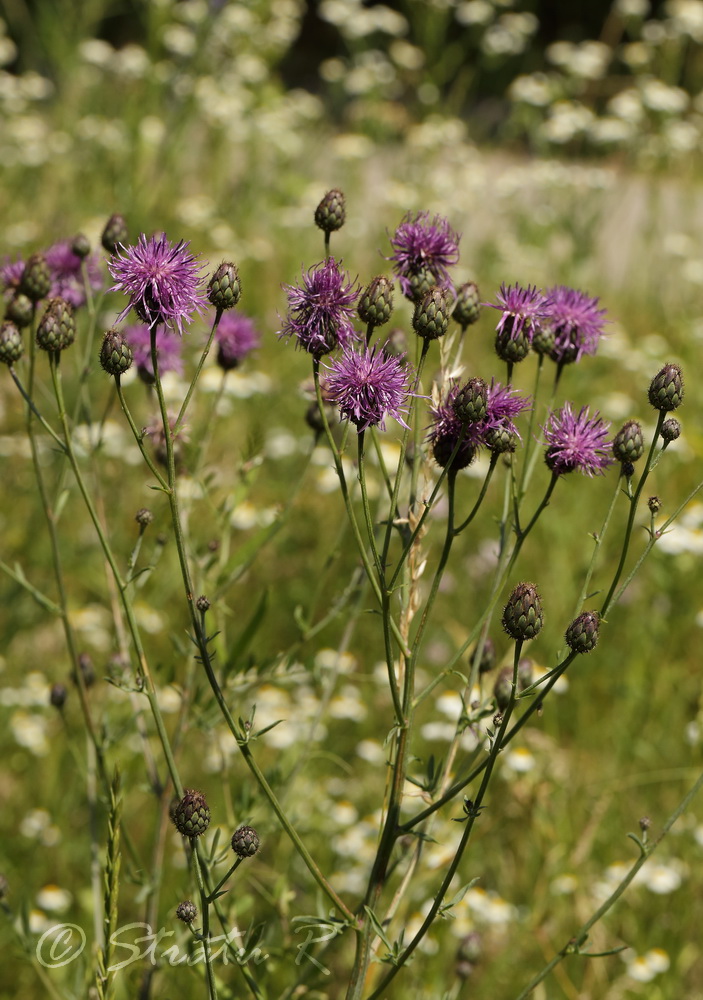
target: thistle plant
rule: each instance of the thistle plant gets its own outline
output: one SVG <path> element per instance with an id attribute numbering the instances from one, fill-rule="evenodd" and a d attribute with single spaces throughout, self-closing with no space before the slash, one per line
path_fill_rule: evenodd
<path id="1" fill-rule="evenodd" d="M 483 330 L 477 285 L 458 276 L 460 236 L 444 216 L 408 212 L 382 250 L 405 301 L 394 308 L 394 281 L 383 275 L 354 278 L 329 252 L 330 237 L 347 219 L 344 195 L 332 188 L 318 205 L 313 222 L 325 233 L 325 258 L 304 266 L 299 284 L 281 283 L 281 328 L 275 338 L 232 261 L 210 265 L 184 241 L 143 234 L 130 244 L 122 217 L 112 216 L 103 233 L 109 288 L 84 242 L 69 239 L 3 272 L 9 303 L 26 296 L 32 317 L 27 332 L 10 317 L 0 327 L 0 358 L 23 415 L 38 497 L 50 546 L 52 583 L 2 562 L 4 572 L 63 627 L 71 689 L 52 673 L 49 699 L 78 758 L 94 859 L 99 857 L 103 819 L 108 825 L 105 873 L 94 865 L 95 963 L 91 976 L 101 996 L 120 995 L 119 976 L 112 967 L 118 911 L 177 928 L 177 941 L 201 957 L 188 981 L 189 995 L 311 996 L 327 982 L 346 1000 L 374 1000 L 419 987 L 429 939 L 450 954 L 446 917 L 459 918 L 485 860 L 486 827 L 506 820 L 503 778 L 510 745 L 538 727 L 566 676 L 581 699 L 590 695 L 580 662 L 597 663 L 601 650 L 618 648 L 618 627 L 630 610 L 618 602 L 650 553 L 703 484 L 678 503 L 650 497 L 644 516 L 640 504 L 647 480 L 683 432 L 671 413 L 685 401 L 682 368 L 668 361 L 641 392 L 658 414 L 651 433 L 633 417 L 616 434 L 590 400 L 563 394 L 571 366 L 597 353 L 605 321 L 598 300 L 572 288 L 502 284 L 490 306 L 501 312 L 495 331 Z M 236 464 L 230 442 L 246 411 L 222 417 L 218 408 L 258 347 L 281 357 L 278 395 L 295 396 L 289 368 L 302 360 L 315 391 L 314 442 L 285 490 L 258 454 Z M 89 581 L 109 619 L 111 697 L 78 640 L 71 587 L 82 588 L 64 564 L 68 540 L 56 528 L 66 502 L 100 556 Z M 610 476 L 613 496 L 584 569 L 583 549 L 561 594 L 572 613 L 563 615 L 543 552 L 551 553 L 560 517 L 582 547 L 583 527 L 570 522 L 568 489 L 587 493 Z M 608 898 L 544 966 L 524 969 L 523 997 L 570 955 L 593 956 L 584 946 L 590 929 L 614 905 L 696 792 L 700 778 L 654 840 L 633 836 L 641 855 Z M 460 623 L 438 644 L 450 587 L 488 539 L 492 558 L 481 585 L 462 603 Z M 300 601 L 276 634 L 265 625 L 270 590 L 294 572 L 279 557 L 286 550 L 301 558 Z M 336 533 L 323 568 L 313 573 L 290 520 L 300 511 Z M 273 517 L 238 548 L 233 524 L 260 483 L 279 494 Z M 427 711 L 452 685 L 457 708 L 444 758 L 428 753 Z M 133 464 L 128 518 L 106 453 L 111 410 L 122 417 L 120 448 Z M 362 760 L 346 752 L 340 719 L 368 716 L 371 773 L 354 802 Z M 321 759 L 341 769 L 350 801 L 326 815 L 315 795 L 329 778 Z M 507 364 L 507 375 L 482 365 L 464 336 L 469 325 Z M 344 824 L 360 855 L 351 874 L 334 861 Z M 319 455 L 333 481 L 318 509 L 312 478 Z M 467 933 L 458 953 L 464 973 L 481 960 L 477 940 Z M 532 395 L 512 380 L 516 363 L 536 368 Z M 220 420 L 226 437 L 226 461 L 207 465 Z M 407 355 L 381 329 L 392 316 L 406 333 Z M 545 357 L 557 366 L 549 399 L 539 389 Z M 135 788 L 110 779 L 114 766 L 137 768 Z M 272 716 L 280 691 L 291 692 L 291 718 Z M 293 750 L 287 737 L 302 717 L 309 729 Z M 95 445 L 81 444 L 84 415 L 98 431 Z M 157 636 L 166 613 L 175 638 L 169 648 Z M 133 899 L 118 876 L 127 868 L 140 887 Z M 87 345 L 99 379 L 89 380 L 81 360 Z M 208 373 L 219 368 L 215 403 L 207 400 Z M 74 688 L 86 744 L 75 741 Z M 141 969 L 140 996 L 150 997 L 152 970 Z M 335 644 L 333 667 L 325 664 L 322 634 Z M 290 927 L 309 931 L 304 945 L 291 944 Z M 289 615 L 283 589 L 278 589 L 277 616 Z M 223 953 L 236 971 L 224 976 Z"/>

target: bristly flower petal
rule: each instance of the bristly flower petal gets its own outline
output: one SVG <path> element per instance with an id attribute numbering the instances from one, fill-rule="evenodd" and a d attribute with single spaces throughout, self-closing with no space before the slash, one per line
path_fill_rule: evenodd
<path id="1" fill-rule="evenodd" d="M 496 303 L 484 303 L 490 307 L 500 310 L 502 314 L 496 328 L 497 335 L 506 335 L 515 341 L 522 333 L 531 344 L 535 332 L 548 317 L 548 299 L 536 287 L 529 285 L 525 288 L 517 284 L 506 286 L 504 282 L 496 296 Z"/>
<path id="2" fill-rule="evenodd" d="M 410 396 L 414 395 L 409 388 L 412 372 L 399 356 L 392 355 L 375 345 L 371 350 L 366 346 L 362 352 L 346 347 L 341 356 L 327 366 L 330 373 L 325 380 L 324 388 L 327 397 L 338 404 L 342 417 L 354 423 L 359 433 L 371 426 L 378 426 L 385 431 L 385 418 L 388 414 L 404 427 L 408 426 L 404 418 L 408 411 L 407 404 Z"/>
<path id="3" fill-rule="evenodd" d="M 115 255 L 107 260 L 107 266 L 115 282 L 109 291 L 121 291 L 129 296 L 129 303 L 118 318 L 118 323 L 133 307 L 141 320 L 149 326 L 164 324 L 180 334 L 183 334 L 183 323 L 190 323 L 195 313 L 203 313 L 206 302 L 205 293 L 200 287 L 202 266 L 188 249 L 189 243 L 183 240 L 174 246 L 164 235 L 147 238 L 143 233 L 135 246 L 125 247 L 121 245 Z"/>
<path id="4" fill-rule="evenodd" d="M 283 286 L 288 296 L 288 315 L 279 337 L 296 337 L 298 346 L 318 358 L 340 347 L 347 347 L 352 340 L 360 338 L 353 326 L 358 289 L 356 281 L 351 281 L 347 272 L 343 271 L 332 256 L 302 274 L 302 286 Z"/>
<path id="5" fill-rule="evenodd" d="M 548 302 L 547 307 L 548 321 L 554 336 L 554 345 L 550 353 L 551 359 L 559 364 L 578 362 L 583 354 L 592 355 L 596 353 L 600 339 L 604 332 L 606 309 L 598 309 L 599 299 L 567 286 L 555 286 L 546 292 Z"/>
<path id="6" fill-rule="evenodd" d="M 611 444 L 607 439 L 610 423 L 601 419 L 597 412 L 591 417 L 588 407 L 583 407 L 577 416 L 573 413 L 570 402 L 566 402 L 560 411 L 550 412 L 547 423 L 542 427 L 547 447 L 545 462 L 555 475 L 561 475 L 577 470 L 587 475 L 601 474 L 614 461 Z"/>
<path id="7" fill-rule="evenodd" d="M 413 281 L 428 271 L 432 278 L 431 283 L 454 292 L 454 287 L 447 269 L 458 262 L 460 235 L 453 230 L 446 219 L 436 214 L 431 221 L 428 212 L 420 212 L 413 217 L 410 212 L 406 215 L 390 240 L 393 254 L 385 259 L 394 262 L 394 271 L 399 280 L 404 295 L 412 300 L 417 296 Z"/>

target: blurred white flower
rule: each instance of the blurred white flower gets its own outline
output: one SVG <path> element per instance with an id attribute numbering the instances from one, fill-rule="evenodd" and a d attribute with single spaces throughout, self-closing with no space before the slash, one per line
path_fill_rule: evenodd
<path id="1" fill-rule="evenodd" d="M 539 107 L 545 107 L 549 105 L 552 99 L 553 86 L 548 76 L 544 73 L 521 74 L 512 81 L 508 90 L 508 97 L 517 103 L 524 103 Z"/>
<path id="2" fill-rule="evenodd" d="M 495 18 L 495 11 L 493 5 L 487 0 L 468 0 L 468 2 L 459 3 L 456 9 L 455 16 L 456 20 L 461 24 L 465 26 L 489 24 Z"/>
<path id="3" fill-rule="evenodd" d="M 681 88 L 672 86 L 657 78 L 650 78 L 642 82 L 641 89 L 642 103 L 651 110 L 665 114 L 677 114 L 686 110 L 690 99 L 688 93 Z"/>
<path id="4" fill-rule="evenodd" d="M 51 912 L 60 913 L 68 909 L 73 899 L 72 894 L 67 890 L 52 884 L 47 884 L 38 891 L 36 898 L 36 902 L 43 910 L 47 910 Z"/>

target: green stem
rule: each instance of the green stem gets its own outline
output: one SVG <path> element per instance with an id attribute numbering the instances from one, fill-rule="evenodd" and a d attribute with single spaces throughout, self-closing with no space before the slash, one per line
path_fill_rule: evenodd
<path id="1" fill-rule="evenodd" d="M 145 462 L 159 484 L 162 490 L 168 491 L 168 484 L 156 466 L 148 452 L 144 446 L 143 439 L 143 435 L 138 429 L 127 404 L 121 384 L 120 375 L 115 376 L 115 386 L 122 410 L 129 424 L 131 430 Z"/>
<path id="2" fill-rule="evenodd" d="M 491 749 L 485 764 L 483 778 L 475 800 L 465 804 L 466 819 L 463 833 L 458 848 L 429 910 L 420 928 L 408 946 L 380 983 L 367 998 L 367 1000 L 378 1000 L 420 943 L 436 918 L 456 873 L 474 828 L 475 822 L 481 812 L 483 800 L 487 791 L 498 755 L 504 744 L 505 733 L 517 698 L 517 686 L 519 663 L 522 646 L 522 641 L 516 641 L 510 700 L 502 717 L 498 731 L 493 739 Z"/>
<path id="3" fill-rule="evenodd" d="M 646 462 L 635 493 L 630 502 L 630 511 L 625 531 L 619 564 L 607 595 L 600 611 L 600 617 L 605 618 L 610 607 L 627 558 L 630 543 L 638 504 L 644 486 L 649 474 L 654 456 L 656 444 L 666 415 L 661 409 L 658 413 L 658 419 Z"/>
<path id="4" fill-rule="evenodd" d="M 211 953 L 209 909 L 209 901 L 205 886 L 204 878 L 196 838 L 192 838 L 191 843 L 193 867 L 199 890 L 201 904 L 202 926 L 202 939 L 205 961 L 209 996 L 210 1000 L 217 1000 L 217 992 Z"/>
<path id="5" fill-rule="evenodd" d="M 217 309 L 214 321 L 209 336 L 207 343 L 202 353 L 197 367 L 187 391 L 185 398 L 180 409 L 173 428 L 173 435 L 176 436 L 180 428 L 192 396 L 194 390 L 211 347 L 216 331 L 221 319 L 222 313 L 222 309 Z M 152 331 L 152 339 L 155 335 L 155 327 Z M 152 358 L 154 350 L 152 345 Z"/>
<path id="6" fill-rule="evenodd" d="M 525 447 L 518 491 L 520 499 L 524 496 L 526 488 L 526 482 L 529 460 L 533 442 L 533 430 L 540 382 L 544 361 L 544 356 L 539 354 L 538 361 L 533 391 L 533 403 L 530 414 L 526 438 Z"/>
<path id="7" fill-rule="evenodd" d="M 348 921 L 354 922 L 353 915 L 326 880 L 283 811 L 265 777 L 256 763 L 233 718 L 212 668 L 211 657 L 208 648 L 208 641 L 195 607 L 194 590 L 188 561 L 179 508 L 173 442 L 174 433 L 171 429 L 159 373 L 156 346 L 156 329 L 151 329 L 151 351 L 155 382 L 163 426 L 167 452 L 168 486 L 167 494 L 171 512 L 171 517 L 193 635 L 202 665 L 220 710 L 248 766 L 277 816 L 282 826 L 320 887 Z"/>
<path id="8" fill-rule="evenodd" d="M 498 454 L 491 453 L 489 468 L 483 482 L 481 490 L 472 510 L 464 521 L 455 530 L 455 535 L 460 534 L 472 521 L 476 515 L 486 495 L 487 489 L 498 461 Z"/>
<path id="9" fill-rule="evenodd" d="M 60 371 L 60 354 L 51 353 L 50 358 L 51 375 L 58 408 L 59 418 L 63 431 L 67 457 L 117 587 L 134 646 L 139 668 L 138 673 L 144 681 L 146 693 L 174 787 L 178 795 L 182 796 L 182 788 L 159 706 L 156 693 L 128 592 L 128 583 L 123 580 L 110 545 L 89 493 L 72 447 L 67 415 L 64 401 Z"/>

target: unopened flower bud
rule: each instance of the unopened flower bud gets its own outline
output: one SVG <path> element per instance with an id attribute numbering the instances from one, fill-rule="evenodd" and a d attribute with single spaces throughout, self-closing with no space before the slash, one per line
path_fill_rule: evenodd
<path id="1" fill-rule="evenodd" d="M 179 904 L 176 910 L 176 915 L 179 920 L 188 925 L 190 925 L 197 918 L 198 912 L 197 908 L 193 902 L 189 900 L 185 900 Z"/>
<path id="2" fill-rule="evenodd" d="M 494 455 L 506 454 L 515 452 L 519 440 L 517 434 L 509 428 L 504 426 L 489 429 L 486 433 L 484 439 L 487 447 Z"/>
<path id="3" fill-rule="evenodd" d="M 91 247 L 88 238 L 83 233 L 79 233 L 72 239 L 71 249 L 73 253 L 81 259 L 85 259 L 90 253 Z"/>
<path id="4" fill-rule="evenodd" d="M 344 225 L 346 213 L 345 208 L 345 196 L 339 189 L 333 189 L 327 192 L 315 210 L 314 217 L 315 224 L 324 232 L 329 233 L 339 230 Z"/>
<path id="5" fill-rule="evenodd" d="M 639 825 L 642 832 L 643 833 L 647 832 L 651 826 L 651 819 L 647 816 L 643 816 L 639 821 Z"/>
<path id="6" fill-rule="evenodd" d="M 10 366 L 20 359 L 23 353 L 23 343 L 21 333 L 19 329 L 13 322 L 6 320 L 0 327 L 0 362 Z"/>
<path id="7" fill-rule="evenodd" d="M 599 635 L 600 617 L 597 612 L 583 612 L 572 621 L 565 633 L 565 640 L 570 649 L 576 653 L 587 653 L 593 650 L 597 644 Z"/>
<path id="8" fill-rule="evenodd" d="M 52 687 L 50 693 L 50 704 L 57 709 L 62 709 L 67 699 L 68 693 L 67 689 L 64 684 L 56 683 Z"/>
<path id="9" fill-rule="evenodd" d="M 389 319 L 393 310 L 393 284 L 388 277 L 381 275 L 374 278 L 364 290 L 361 295 L 358 304 L 358 314 L 363 323 L 374 328 L 385 324 Z"/>
<path id="10" fill-rule="evenodd" d="M 179 801 L 173 812 L 173 821 L 178 831 L 184 836 L 191 838 L 197 837 L 205 833 L 210 823 L 210 811 L 203 793 L 193 789 L 185 789 L 183 798 Z"/>
<path id="11" fill-rule="evenodd" d="M 635 465 L 631 462 L 623 462 L 621 467 L 622 475 L 629 479 L 634 475 L 635 471 Z"/>
<path id="12" fill-rule="evenodd" d="M 684 388 L 682 371 L 679 365 L 672 363 L 668 363 L 657 374 L 652 381 L 648 393 L 649 401 L 655 409 L 665 412 L 673 411 L 681 404 L 684 394 Z"/>
<path id="13" fill-rule="evenodd" d="M 197 610 L 203 613 L 207 612 L 211 606 L 209 600 L 206 595 L 200 595 L 196 601 L 196 606 Z"/>
<path id="14" fill-rule="evenodd" d="M 419 268 L 414 270 L 408 275 L 408 279 L 410 287 L 410 295 L 408 296 L 413 302 L 418 303 L 435 285 L 435 278 L 432 272 L 426 268 Z"/>
<path id="15" fill-rule="evenodd" d="M 552 353 L 555 349 L 555 332 L 549 327 L 538 325 L 534 331 L 532 342 L 532 348 L 537 355 L 551 357 Z"/>
<path id="16" fill-rule="evenodd" d="M 488 399 L 488 386 L 482 378 L 472 378 L 458 391 L 453 400 L 452 405 L 455 414 L 462 423 L 475 423 L 483 420 L 486 415 Z"/>
<path id="17" fill-rule="evenodd" d="M 681 424 L 676 418 L 669 418 L 662 424 L 661 431 L 661 436 L 666 445 L 676 440 L 680 436 L 681 430 Z"/>
<path id="18" fill-rule="evenodd" d="M 529 353 L 530 349 L 530 341 L 523 331 L 513 338 L 510 328 L 506 325 L 505 328 L 497 333 L 495 341 L 495 348 L 497 356 L 503 361 L 512 364 L 518 363 L 525 359 Z"/>
<path id="19" fill-rule="evenodd" d="M 30 298 L 18 291 L 9 301 L 6 310 L 6 318 L 14 322 L 18 327 L 22 328 L 30 325 L 32 321 L 34 313 L 34 306 Z"/>
<path id="20" fill-rule="evenodd" d="M 132 349 L 121 332 L 114 328 L 105 333 L 99 354 L 100 365 L 106 373 L 112 376 L 120 376 L 131 367 L 133 360 L 133 354 Z"/>
<path id="21" fill-rule="evenodd" d="M 209 300 L 217 310 L 227 310 L 237 305 L 241 295 L 241 283 L 237 267 L 232 262 L 223 262 L 214 273 L 209 281 L 207 295 Z"/>
<path id="22" fill-rule="evenodd" d="M 45 258 L 42 253 L 34 253 L 27 259 L 19 285 L 19 291 L 26 296 L 33 302 L 37 302 L 49 293 L 51 286 L 51 275 Z"/>
<path id="23" fill-rule="evenodd" d="M 240 858 L 246 858 L 251 857 L 257 853 L 260 847 L 260 842 L 259 837 L 255 829 L 249 826 L 242 826 L 236 830 L 232 837 L 231 844 L 234 853 Z"/>
<path id="24" fill-rule="evenodd" d="M 135 520 L 141 528 L 145 528 L 153 522 L 154 517 L 152 512 L 146 508 L 140 508 L 135 515 Z"/>
<path id="25" fill-rule="evenodd" d="M 540 597 L 534 584 L 525 582 L 517 585 L 514 589 L 503 611 L 502 624 L 507 634 L 516 641 L 533 639 L 541 630 L 543 623 L 543 612 Z"/>
<path id="26" fill-rule="evenodd" d="M 57 297 L 50 300 L 37 328 L 36 339 L 37 346 L 44 350 L 51 352 L 59 352 L 70 346 L 74 342 L 76 329 L 72 306 L 65 300 Z"/>
<path id="27" fill-rule="evenodd" d="M 659 511 L 661 509 L 662 503 L 661 499 L 657 496 L 652 496 L 648 498 L 648 507 L 650 511 L 655 516 Z"/>
<path id="28" fill-rule="evenodd" d="M 445 334 L 448 326 L 451 305 L 449 292 L 445 289 L 435 286 L 430 289 L 416 305 L 412 323 L 417 334 L 424 339 L 429 340 L 437 339 Z"/>
<path id="29" fill-rule="evenodd" d="M 461 285 L 457 291 L 457 296 L 452 313 L 452 318 L 464 329 L 470 325 L 474 324 L 479 319 L 480 311 L 480 297 L 477 285 L 473 282 L 468 282 Z"/>
<path id="30" fill-rule="evenodd" d="M 635 420 L 628 420 L 617 433 L 613 440 L 612 449 L 615 459 L 623 463 L 633 463 L 641 457 L 644 451 L 644 442 L 642 428 L 639 422 Z"/>
<path id="31" fill-rule="evenodd" d="M 124 218 L 121 214 L 113 214 L 108 220 L 101 236 L 101 243 L 105 250 L 112 254 L 116 252 L 118 245 L 126 243 L 128 236 L 128 230 L 126 222 Z"/>

